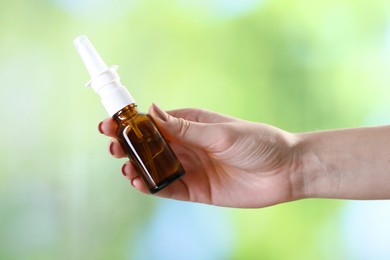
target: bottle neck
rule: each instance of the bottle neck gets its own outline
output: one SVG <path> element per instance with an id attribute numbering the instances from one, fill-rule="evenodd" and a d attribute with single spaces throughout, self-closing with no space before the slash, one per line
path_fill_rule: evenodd
<path id="1" fill-rule="evenodd" d="M 124 107 L 112 116 L 113 119 L 118 123 L 120 123 L 129 119 L 135 116 L 138 112 L 136 108 L 136 104 L 134 103 L 132 103 Z"/>

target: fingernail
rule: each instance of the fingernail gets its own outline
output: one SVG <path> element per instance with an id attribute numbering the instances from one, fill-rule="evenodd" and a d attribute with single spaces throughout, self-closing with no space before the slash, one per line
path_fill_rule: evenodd
<path id="1" fill-rule="evenodd" d="M 138 177 L 136 177 L 132 179 L 131 180 L 130 182 L 133 187 L 135 187 L 134 182 L 134 180 Z"/>
<path id="2" fill-rule="evenodd" d="M 168 117 L 167 113 L 161 109 L 154 103 L 152 105 L 156 116 L 161 120 L 163 121 L 167 121 Z"/>
<path id="3" fill-rule="evenodd" d="M 102 125 L 103 122 L 100 122 L 98 126 L 98 131 L 102 134 L 103 134 Z"/>
<path id="4" fill-rule="evenodd" d="M 124 164 L 121 169 L 121 171 L 124 177 L 125 176 L 126 177 L 125 169 L 126 165 L 127 164 Z"/>
<path id="5" fill-rule="evenodd" d="M 114 154 L 113 148 L 114 144 L 112 140 L 109 146 L 109 151 L 111 155 L 115 155 Z"/>

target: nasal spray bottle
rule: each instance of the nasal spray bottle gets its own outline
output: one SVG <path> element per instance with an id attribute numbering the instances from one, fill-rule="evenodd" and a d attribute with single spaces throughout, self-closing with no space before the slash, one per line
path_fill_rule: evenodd
<path id="1" fill-rule="evenodd" d="M 84 64 L 87 69 L 91 79 L 85 86 L 90 87 L 100 96 L 103 105 L 107 112 L 118 124 L 117 139 L 128 156 L 130 160 L 151 193 L 155 193 L 168 185 L 185 173 L 184 169 L 169 145 L 163 138 L 158 129 L 149 115 L 137 112 L 135 101 L 126 88 L 121 84 L 119 76 L 116 71 L 118 67 L 116 65 L 108 67 L 86 36 L 83 35 L 78 37 L 74 40 L 74 44 L 79 53 Z"/>

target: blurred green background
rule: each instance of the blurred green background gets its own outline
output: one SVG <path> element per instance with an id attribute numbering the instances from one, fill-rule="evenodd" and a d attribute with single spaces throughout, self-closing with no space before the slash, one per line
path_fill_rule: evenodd
<path id="1" fill-rule="evenodd" d="M 165 109 L 196 107 L 207 109 L 253 121 L 263 122 L 294 132 L 390 123 L 389 87 L 390 55 L 390 1 L 232 0 L 177 0 L 173 1 L 137 0 L 96 1 L 90 0 L 22 0 L 8 1 L 0 0 L 0 109 L 1 113 L 0 174 L 0 259 L 304 259 L 390 259 L 390 249 L 387 245 L 390 238 L 390 205 L 387 201 L 361 202 L 326 200 L 304 200 L 262 209 L 231 209 L 164 200 L 140 194 L 121 176 L 120 167 L 124 161 L 111 158 L 107 152 L 107 140 L 97 132 L 97 125 L 106 115 L 96 94 L 83 86 L 89 78 L 72 44 L 73 39 L 80 34 L 87 34 L 108 64 L 118 64 L 122 80 L 135 98 L 141 110 L 146 111 L 151 103 L 155 102 Z"/>

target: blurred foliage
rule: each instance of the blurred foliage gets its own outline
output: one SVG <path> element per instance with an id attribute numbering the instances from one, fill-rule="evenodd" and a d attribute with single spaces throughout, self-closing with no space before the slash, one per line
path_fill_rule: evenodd
<path id="1" fill-rule="evenodd" d="M 78 34 L 87 34 L 109 64 L 119 64 L 122 79 L 145 112 L 152 101 L 167 109 L 186 107 L 201 107 L 253 121 L 260 121 L 294 132 L 367 125 L 367 119 L 379 109 L 390 109 L 387 100 L 389 80 L 390 31 L 389 22 L 390 3 L 386 1 L 275 1 L 269 0 L 221 1 L 191 1 L 121 0 L 111 1 L 39 0 L 0 1 L 0 104 L 2 121 L 0 155 L 0 259 L 130 259 L 140 231 L 155 217 L 156 207 L 161 207 L 161 200 L 136 193 L 122 177 L 119 170 L 123 162 L 109 158 L 105 150 L 107 140 L 96 132 L 97 123 L 106 116 L 95 93 L 82 87 L 88 77 L 71 42 Z M 321 200 L 308 200 L 256 210 L 220 209 L 226 218 L 232 217 L 234 244 L 229 253 L 232 259 L 343 259 L 347 257 L 339 230 L 341 202 Z M 204 223 L 188 223 L 188 228 L 200 229 Z M 179 245 L 188 238 L 171 237 Z M 147 260 L 148 246 L 143 244 Z M 180 206 L 171 214 L 179 214 Z M 371 123 L 382 123 L 381 118 Z"/>

